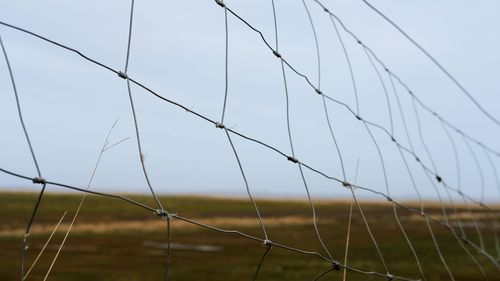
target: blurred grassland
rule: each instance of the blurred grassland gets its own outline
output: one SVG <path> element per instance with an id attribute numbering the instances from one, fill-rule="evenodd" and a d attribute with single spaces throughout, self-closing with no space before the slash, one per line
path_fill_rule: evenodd
<path id="1" fill-rule="evenodd" d="M 166 251 L 162 246 L 166 241 L 166 222 L 150 212 L 119 200 L 91 195 L 87 198 L 64 247 L 47 280 L 162 280 L 165 269 Z M 170 265 L 169 280 L 251 280 L 266 247 L 258 242 L 233 234 L 222 233 L 202 228 L 174 219 L 171 224 L 172 260 Z M 169 196 L 160 198 L 169 212 L 225 229 L 235 229 L 251 235 L 264 238 L 252 203 L 247 199 L 183 196 Z M 256 199 L 271 241 L 326 255 L 319 244 L 312 225 L 311 209 L 307 201 Z M 62 224 L 34 269 L 26 280 L 42 280 L 54 256 L 81 198 L 78 194 L 48 193 L 43 199 L 30 236 L 27 263 L 29 268 L 63 213 L 67 212 Z M 38 194 L 30 193 L 1 192 L 0 200 L 0 280 L 19 280 L 20 252 L 23 230 L 35 203 Z M 385 202 L 360 201 L 361 205 L 392 274 L 418 279 L 419 275 L 415 260 L 394 218 L 392 206 Z M 311 280 L 332 266 L 319 258 L 272 247 L 264 262 L 257 280 Z M 343 263 L 350 205 L 350 201 L 315 201 L 319 229 L 325 243 L 335 258 Z M 419 257 L 427 280 L 449 280 L 448 276 L 439 258 L 424 220 L 416 215 L 398 208 L 400 219 Z M 347 265 L 364 270 L 385 272 L 359 213 L 354 206 Z M 483 280 L 482 275 L 452 234 L 442 226 L 431 223 L 440 248 L 456 280 Z M 488 218 L 480 209 L 473 209 L 473 214 L 478 216 L 487 251 L 496 255 L 492 228 L 487 226 Z M 466 224 L 465 231 L 468 238 L 478 244 L 478 236 L 465 206 L 458 206 L 459 217 Z M 486 258 L 470 247 L 468 248 L 488 273 L 489 280 L 500 280 L 500 274 Z M 347 271 L 347 280 L 384 280 L 383 278 L 364 275 Z M 426 212 L 442 219 L 442 210 L 437 204 L 429 202 Z M 133 199 L 151 206 L 156 206 L 150 196 L 130 195 Z M 331 271 L 320 280 L 342 280 L 342 271 Z M 451 206 L 447 206 L 451 224 L 458 230 Z M 203 245 L 215 246 L 218 251 L 201 251 L 196 248 Z M 415 203 L 407 203 L 417 208 Z"/>

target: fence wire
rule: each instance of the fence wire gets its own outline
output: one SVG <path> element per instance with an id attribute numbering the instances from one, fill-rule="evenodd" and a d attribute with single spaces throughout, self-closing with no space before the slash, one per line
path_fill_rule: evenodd
<path id="1" fill-rule="evenodd" d="M 116 123 L 112 127 L 105 141 L 88 184 L 86 188 L 52 181 L 43 177 L 23 116 L 22 105 L 6 47 L 0 35 L 0 43 L 9 74 L 17 108 L 18 116 L 36 171 L 36 176 L 29 176 L 5 168 L 6 163 L 1 163 L 0 171 L 5 174 L 42 185 L 24 232 L 21 251 L 20 280 L 25 280 L 40 257 L 65 215 L 63 215 L 31 267 L 26 271 L 25 261 L 28 250 L 28 238 L 47 186 L 56 186 L 81 192 L 83 196 L 72 221 L 72 227 L 87 194 L 114 198 L 143 209 L 165 220 L 168 249 L 165 264 L 164 280 L 168 279 L 171 266 L 171 221 L 175 219 L 203 228 L 222 233 L 235 235 L 266 245 L 253 275 L 253 280 L 257 280 L 269 253 L 275 247 L 313 257 L 328 263 L 331 267 L 317 275 L 313 280 L 319 280 L 331 272 L 343 269 L 365 275 L 378 277 L 388 280 L 427 280 L 420 256 L 400 219 L 400 210 L 416 214 L 424 220 L 436 252 L 450 279 L 455 281 L 455 276 L 449 266 L 432 226 L 442 227 L 453 236 L 459 246 L 480 272 L 484 280 L 489 280 L 483 265 L 470 251 L 475 250 L 500 271 L 499 259 L 500 253 L 499 240 L 496 225 L 498 221 L 498 210 L 485 204 L 485 172 L 472 145 L 479 147 L 487 159 L 500 194 L 499 179 L 493 157 L 500 157 L 500 152 L 484 144 L 477 138 L 464 132 L 423 102 L 398 75 L 391 71 L 370 47 L 366 45 L 342 22 L 340 18 L 321 2 L 316 0 L 301 0 L 305 15 L 309 21 L 315 48 L 315 64 L 317 68 L 317 82 L 299 70 L 300 66 L 292 65 L 279 48 L 280 14 L 279 5 L 271 0 L 274 32 L 274 48 L 264 33 L 231 8 L 222 0 L 214 0 L 223 10 L 225 39 L 224 46 L 224 95 L 220 120 L 216 121 L 182 104 L 162 95 L 145 84 L 131 77 L 128 72 L 132 44 L 135 0 L 131 0 L 124 70 L 116 70 L 84 54 L 79 50 L 20 27 L 1 21 L 0 25 L 37 38 L 57 47 L 76 54 L 85 60 L 116 75 L 125 80 L 134 126 L 138 153 L 144 179 L 156 203 L 154 207 L 121 195 L 94 191 L 90 189 L 94 175 L 104 152 L 125 140 L 110 145 L 109 136 Z M 161 203 L 149 178 L 142 147 L 140 129 L 130 85 L 138 86 L 157 98 L 223 130 L 233 153 L 247 193 L 262 230 L 262 236 L 257 237 L 235 229 L 225 229 L 213 226 L 170 212 Z M 258 34 L 262 42 L 279 61 L 284 97 L 284 109 L 290 154 L 261 140 L 227 127 L 224 123 L 231 97 L 230 84 L 230 27 L 227 16 L 233 17 L 244 24 L 249 30 Z M 311 224 L 323 253 L 294 247 L 273 240 L 267 233 L 264 221 L 254 197 L 233 137 L 237 137 L 263 147 L 296 166 L 306 193 L 311 214 Z M 341 256 L 326 243 L 318 226 L 316 209 L 304 170 L 312 172 L 349 190 L 385 272 L 372 271 L 347 265 L 347 255 L 348 235 L 344 261 L 340 262 Z M 329 135 L 341 168 L 341 177 L 334 176 L 302 161 L 295 151 L 291 119 L 293 112 L 290 101 L 288 76 L 290 72 L 301 78 L 321 100 Z M 337 141 L 335 125 L 329 113 L 327 102 L 339 105 L 361 123 L 376 150 L 384 180 L 385 192 L 381 192 L 372 187 L 362 186 L 348 180 L 341 147 Z M 419 277 L 399 276 L 392 273 L 383 253 L 383 249 L 372 231 L 365 212 L 356 196 L 359 191 L 368 192 L 390 202 L 395 222 L 415 260 Z M 332 32 L 339 41 L 348 66 L 355 103 L 355 110 L 346 103 L 330 96 L 321 88 L 322 69 L 321 48 L 315 24 L 315 17 L 308 2 L 315 3 L 323 10 L 332 24 Z M 347 46 L 344 42 L 342 30 L 360 45 L 380 84 L 386 103 L 389 128 L 364 118 L 360 109 L 358 83 Z M 419 208 L 415 209 L 393 199 L 382 149 L 372 129 L 379 130 L 391 139 L 400 156 L 419 202 Z M 428 148 L 428 141 L 423 132 L 423 124 L 419 110 L 423 110 L 435 117 L 450 142 L 456 168 L 456 187 L 441 176 L 433 155 Z M 462 139 L 475 164 L 480 181 L 480 200 L 462 191 L 462 179 L 461 163 L 455 137 L 452 132 Z M 426 212 L 425 204 L 409 163 L 408 156 L 418 164 L 436 193 L 442 213 L 441 219 Z M 416 152 L 414 140 L 410 137 L 410 127 L 407 114 L 401 103 L 397 86 L 403 87 L 411 99 L 413 112 L 417 123 L 416 128 L 428 162 Z M 429 54 L 394 23 L 368 2 L 363 1 L 392 24 L 433 61 L 471 100 L 481 111 L 497 124 L 497 120 L 483 108 L 461 84 Z M 470 205 L 476 205 L 486 213 L 489 226 L 494 230 L 495 253 L 491 253 L 485 244 L 484 235 L 479 226 L 481 222 Z M 452 193 L 459 196 L 471 217 L 477 236 L 477 240 L 468 237 L 461 220 Z M 396 108 L 402 123 L 409 148 L 395 138 Z M 443 186 L 456 221 L 456 227 L 452 225 L 447 205 L 437 185 Z M 70 226 L 45 276 L 46 281 L 70 231 Z M 397 105 L 391 104 L 390 92 L 394 95 Z M 383 71 L 387 74 L 390 84 L 385 83 Z"/>

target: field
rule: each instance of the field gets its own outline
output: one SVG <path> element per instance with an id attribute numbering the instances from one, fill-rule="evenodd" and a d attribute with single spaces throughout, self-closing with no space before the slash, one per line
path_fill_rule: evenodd
<path id="1" fill-rule="evenodd" d="M 88 196 L 62 251 L 47 280 L 163 280 L 166 266 L 166 221 L 149 212 L 116 199 Z M 259 262 L 267 247 L 260 242 L 248 239 L 233 233 L 222 233 L 173 219 L 170 232 L 172 255 L 169 270 L 169 280 L 252 280 Z M 170 196 L 160 198 L 171 213 L 224 229 L 235 229 L 256 237 L 263 237 L 261 228 L 249 199 L 238 199 L 185 196 Z M 44 197 L 30 235 L 26 267 L 29 268 L 62 215 L 67 211 L 63 222 L 26 280 L 43 280 L 82 195 L 52 193 Z M 257 199 L 270 241 L 325 254 L 315 235 L 311 217 L 311 209 L 306 201 Z M 0 197 L 0 280 L 19 280 L 21 240 L 24 228 L 38 194 L 3 192 Z M 395 221 L 392 206 L 388 203 L 361 201 L 361 206 L 366 214 L 374 236 L 378 242 L 391 274 L 419 279 L 418 267 Z M 321 273 L 331 268 L 330 264 L 315 256 L 296 253 L 273 246 L 264 260 L 257 280 L 312 280 Z M 336 259 L 343 263 L 350 206 L 350 201 L 316 201 L 319 229 L 326 245 Z M 440 260 L 425 221 L 417 215 L 398 208 L 400 218 L 419 257 L 427 280 L 450 280 Z M 354 207 L 347 264 L 354 268 L 385 273 L 359 212 Z M 481 273 L 448 229 L 431 222 L 440 249 L 456 280 L 483 280 Z M 470 215 L 463 206 L 459 206 L 457 214 L 464 224 L 467 237 L 474 243 L 478 243 L 478 236 L 470 221 Z M 486 216 L 475 208 L 473 213 L 483 218 L 480 227 L 488 253 L 496 253 L 491 229 L 485 227 Z M 468 246 L 468 248 L 487 272 L 489 280 L 500 280 L 500 274 L 487 259 Z M 347 271 L 347 280 L 386 280 L 380 277 Z M 429 202 L 425 211 L 442 220 L 442 211 L 436 203 Z M 321 280 L 342 280 L 342 271 L 333 270 L 324 276 Z M 146 196 L 129 195 L 133 198 L 150 206 L 154 206 L 154 201 Z M 449 207 L 450 222 L 455 228 L 457 216 Z M 415 203 L 407 202 L 409 206 L 418 207 Z"/>

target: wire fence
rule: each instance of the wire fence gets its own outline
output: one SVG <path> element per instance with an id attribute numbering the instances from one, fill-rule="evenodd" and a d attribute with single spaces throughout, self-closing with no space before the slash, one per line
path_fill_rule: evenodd
<path id="1" fill-rule="evenodd" d="M 41 185 L 40 191 L 22 238 L 20 280 L 25 280 L 39 259 L 64 217 L 59 222 L 32 265 L 27 270 L 26 261 L 29 237 L 47 186 L 56 186 L 81 192 L 83 196 L 54 258 L 44 278 L 47 280 L 69 234 L 87 194 L 115 198 L 150 212 L 165 220 L 168 243 L 164 280 L 168 279 L 171 262 L 170 223 L 175 219 L 203 228 L 222 233 L 237 235 L 264 245 L 264 250 L 252 279 L 258 280 L 260 270 L 273 248 L 279 248 L 317 258 L 332 266 L 313 280 L 319 280 L 332 271 L 345 270 L 389 280 L 427 280 L 422 259 L 400 218 L 400 211 L 413 213 L 424 221 L 436 252 L 450 280 L 456 280 L 453 270 L 449 266 L 433 227 L 438 227 L 449 233 L 470 263 L 482 274 L 478 279 L 489 280 L 485 267 L 491 265 L 499 271 L 500 245 L 498 235 L 498 208 L 485 202 L 486 175 L 476 152 L 476 148 L 483 152 L 492 171 L 496 186 L 500 190 L 500 185 L 495 164 L 500 156 L 500 152 L 480 141 L 478 137 L 465 132 L 423 102 L 404 80 L 389 68 L 379 56 L 345 25 L 341 19 L 322 2 L 302 0 L 304 12 L 308 19 L 315 50 L 316 79 L 302 72 L 301 67 L 290 62 L 280 48 L 279 35 L 283 27 L 279 23 L 279 5 L 273 0 L 269 1 L 273 17 L 274 38 L 267 38 L 262 31 L 224 1 L 215 0 L 216 7 L 223 9 L 225 41 L 224 45 L 224 96 L 220 119 L 215 120 L 154 90 L 144 83 L 130 76 L 128 71 L 134 32 L 134 0 L 131 0 L 126 53 L 123 69 L 115 69 L 86 55 L 78 49 L 61 43 L 42 35 L 1 20 L 0 26 L 37 38 L 64 51 L 70 52 L 95 65 L 114 74 L 125 81 L 135 130 L 138 158 L 146 184 L 156 203 L 153 207 L 124 196 L 91 190 L 93 179 L 104 153 L 127 139 L 111 144 L 109 138 L 116 122 L 112 126 L 104 142 L 87 186 L 80 187 L 43 178 L 43 167 L 39 166 L 27 125 L 24 120 L 21 102 L 22 94 L 18 92 L 14 72 L 10 63 L 6 44 L 0 36 L 0 42 L 16 102 L 19 119 L 36 171 L 36 176 L 21 174 L 8 168 L 8 163 L 1 163 L 0 172 Z M 223 229 L 170 212 L 157 196 L 155 187 L 149 177 L 143 150 L 132 85 L 142 88 L 161 102 L 165 102 L 185 111 L 188 115 L 212 124 L 215 128 L 223 131 L 233 154 L 262 232 L 260 236 L 251 235 L 236 229 Z M 232 35 L 229 19 L 233 19 L 243 24 L 247 30 L 256 33 L 261 42 L 276 59 L 281 69 L 282 89 L 285 101 L 286 126 L 289 148 L 278 148 L 262 140 L 226 126 L 224 122 L 231 95 L 229 88 L 231 70 L 229 64 Z M 234 137 L 256 144 L 296 166 L 310 207 L 312 226 L 317 240 L 322 250 L 318 252 L 294 247 L 272 240 L 266 229 L 265 219 L 262 215 L 245 172 L 244 162 L 235 143 Z M 310 191 L 310 183 L 305 174 L 306 170 L 351 191 L 353 205 L 361 216 L 363 224 L 376 251 L 384 272 L 352 267 L 347 264 L 347 245 L 344 261 L 339 251 L 329 247 L 319 228 L 316 207 Z M 289 82 L 290 76 L 299 77 L 312 93 L 311 99 L 321 99 L 322 107 L 332 145 L 341 168 L 340 176 L 335 176 L 301 160 L 293 145 L 297 133 L 292 130 L 291 121 Z M 385 191 L 380 191 L 374 187 L 359 185 L 347 176 L 343 153 L 329 108 L 331 104 L 338 105 L 360 123 L 377 154 L 379 165 L 383 174 Z M 357 197 L 361 190 L 391 203 L 393 216 L 400 233 L 411 252 L 418 271 L 416 277 L 394 275 L 384 256 L 384 251 L 367 218 L 370 214 L 365 211 Z M 341 46 L 347 64 L 355 102 L 355 107 L 330 95 L 321 87 L 322 69 L 322 54 L 315 23 L 319 16 L 311 12 L 313 8 L 322 10 L 331 23 L 331 28 Z M 384 95 L 389 126 L 385 126 L 364 117 L 359 102 L 359 83 L 344 36 L 348 35 L 362 49 Z M 381 133 L 391 140 L 392 146 L 397 150 L 419 202 L 419 208 L 414 208 L 391 197 L 394 187 L 389 183 L 385 157 L 380 142 L 373 132 Z M 446 135 L 454 156 L 453 162 L 456 167 L 456 179 L 443 178 L 434 159 L 441 156 L 433 154 L 429 148 L 430 138 L 424 132 L 425 123 L 421 116 L 422 112 L 431 115 Z M 463 191 L 461 161 L 457 142 L 463 142 L 472 158 L 480 180 L 478 187 L 480 191 L 479 199 Z M 367 1 L 363 1 L 392 24 L 423 52 L 459 87 L 482 112 L 498 125 L 497 120 L 433 57 L 393 22 Z M 442 213 L 441 217 L 428 213 L 416 179 L 418 173 L 423 173 L 428 185 L 435 191 Z M 457 204 L 464 204 L 470 216 L 477 238 L 471 238 L 465 229 L 465 223 L 460 217 Z M 411 108 L 404 108 L 400 100 L 401 87 L 411 100 Z M 487 245 L 484 224 L 493 232 L 494 248 Z M 395 121 L 403 124 L 404 141 L 396 137 Z M 408 118 L 414 118 L 418 122 L 416 128 L 409 126 Z M 424 149 L 424 156 L 416 152 L 417 141 Z M 483 220 L 474 212 L 478 208 L 487 216 Z M 417 130 L 418 141 L 411 137 L 409 132 Z M 422 170 L 417 171 L 411 167 L 412 161 Z M 452 185 L 451 180 L 457 180 L 457 186 Z M 481 261 L 476 257 L 475 251 L 481 256 Z M 391 94 L 397 103 L 391 103 Z M 461 202 L 454 201 L 458 197 Z"/>

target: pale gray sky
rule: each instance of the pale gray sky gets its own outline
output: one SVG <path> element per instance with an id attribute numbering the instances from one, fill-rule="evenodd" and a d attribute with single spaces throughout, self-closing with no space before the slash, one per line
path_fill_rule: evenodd
<path id="1" fill-rule="evenodd" d="M 116 119 L 120 120 L 112 136 L 113 140 L 131 137 L 128 141 L 105 153 L 92 189 L 117 192 L 148 192 L 140 169 L 130 108 L 125 81 L 72 53 L 15 30 L 0 25 L 0 33 L 6 46 L 14 72 L 26 122 L 44 178 L 80 186 L 86 185 L 108 129 Z M 193 1 L 136 1 L 129 74 L 161 94 L 215 120 L 220 118 L 224 93 L 224 12 L 213 0 Z M 133 87 L 146 163 L 154 188 L 160 193 L 193 193 L 233 195 L 245 195 L 245 187 L 225 134 L 208 123 L 162 101 L 137 87 Z M 488 111 L 499 118 L 499 90 L 500 39 L 497 35 L 500 24 L 498 1 L 386 1 L 371 1 L 411 35 L 455 75 Z M 465 96 L 423 55 L 394 29 L 359 0 L 349 1 L 323 1 L 367 45 L 412 88 L 416 95 L 451 122 L 493 148 L 499 150 L 500 128 L 483 116 Z M 265 46 L 258 35 L 229 15 L 229 92 L 225 125 L 290 153 L 286 125 L 285 96 L 279 62 Z M 0 1 L 0 20 L 35 32 L 79 50 L 88 56 L 116 69 L 124 69 L 130 4 L 125 1 Z M 328 131 L 320 97 L 297 75 L 287 71 L 290 100 L 291 127 L 297 158 L 333 176 L 342 177 L 339 161 Z M 297 167 L 270 151 L 235 136 L 234 140 L 252 191 L 259 196 L 306 196 Z M 332 123 L 345 161 L 348 178 L 353 179 L 357 160 L 360 159 L 358 184 L 385 192 L 384 178 L 376 150 L 363 126 L 343 107 L 328 102 Z M 280 54 L 317 84 L 317 71 L 315 47 L 310 25 L 301 1 L 276 0 Z M 323 92 L 356 108 L 347 65 L 329 18 L 314 1 L 307 1 L 319 36 L 321 56 L 321 88 Z M 0 69 L 0 167 L 34 177 L 35 172 L 17 115 L 15 101 L 5 62 L 2 56 Z M 361 116 L 390 128 L 384 93 L 375 73 L 361 47 L 344 32 L 341 32 L 352 60 L 358 85 Z M 453 155 L 448 139 L 436 119 L 420 110 L 425 138 L 441 176 L 453 186 L 458 186 Z M 378 129 L 372 129 L 384 155 L 391 194 L 398 198 L 414 198 L 415 194 L 396 147 Z M 263 32 L 266 39 L 274 44 L 274 31 L 271 1 L 228 1 L 228 6 Z M 460 155 L 461 185 L 466 192 L 478 198 L 481 190 L 480 177 L 472 157 L 460 136 L 453 133 Z M 329 198 L 349 195 L 340 185 L 309 172 L 305 174 L 314 198 Z M 416 120 L 408 94 L 398 87 L 417 153 L 430 168 L 430 163 L 418 137 Z M 472 144 L 484 174 L 487 200 L 499 199 L 492 170 L 482 150 Z M 428 198 L 437 198 L 434 190 L 415 161 L 408 157 L 420 190 Z M 34 191 L 38 187 L 0 173 L 0 187 Z M 408 147 L 393 92 L 390 92 L 397 139 Z M 499 157 L 492 157 L 499 170 Z"/>

